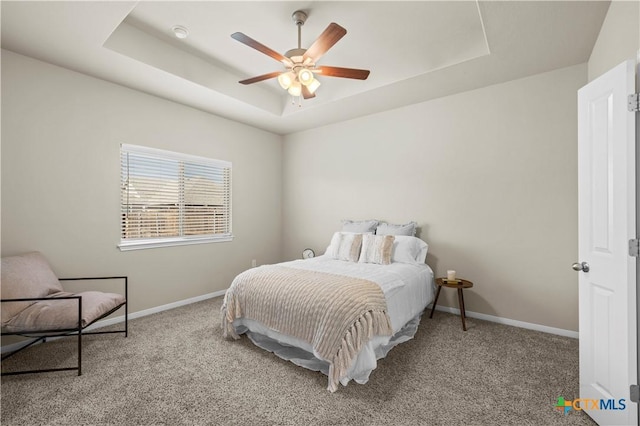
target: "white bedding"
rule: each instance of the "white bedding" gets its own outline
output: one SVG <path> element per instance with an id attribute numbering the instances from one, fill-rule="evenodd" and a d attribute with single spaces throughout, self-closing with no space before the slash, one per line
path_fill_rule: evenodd
<path id="1" fill-rule="evenodd" d="M 332 259 L 326 255 L 311 259 L 290 261 L 280 264 L 289 267 L 324 272 L 362 278 L 377 283 L 383 291 L 387 304 L 388 312 L 394 332 L 393 336 L 376 336 L 365 346 L 344 377 L 339 381 L 345 386 L 351 379 L 361 384 L 366 383 L 372 370 L 376 368 L 378 359 L 383 358 L 393 346 L 412 338 L 416 331 L 422 313 L 428 304 L 432 302 L 435 292 L 433 272 L 427 264 L 393 263 L 386 265 L 350 262 Z M 241 318 L 235 320 L 233 324 L 238 334 L 246 333 L 254 344 L 300 366 L 328 374 L 328 363 L 315 354 L 311 345 L 301 340 L 276 332 L 253 320 Z"/>

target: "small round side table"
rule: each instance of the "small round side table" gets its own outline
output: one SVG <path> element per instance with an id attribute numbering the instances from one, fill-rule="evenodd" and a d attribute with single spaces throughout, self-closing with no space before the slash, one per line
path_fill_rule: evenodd
<path id="1" fill-rule="evenodd" d="M 470 281 L 462 279 L 458 279 L 454 281 L 450 281 L 445 278 L 436 278 L 435 282 L 438 287 L 430 316 L 431 319 L 434 313 L 440 292 L 443 287 L 453 288 L 457 289 L 460 312 L 462 322 L 463 330 L 466 331 L 465 314 L 465 309 L 463 293 L 463 288 L 469 288 L 473 287 L 473 283 Z"/>

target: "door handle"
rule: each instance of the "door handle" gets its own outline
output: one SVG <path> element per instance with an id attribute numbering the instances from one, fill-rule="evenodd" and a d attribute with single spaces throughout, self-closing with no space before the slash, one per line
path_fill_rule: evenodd
<path id="1" fill-rule="evenodd" d="M 573 263 L 572 265 L 572 269 L 576 271 L 581 271 L 586 273 L 589 272 L 590 269 L 588 263 L 584 262 L 580 262 L 582 263 Z"/>

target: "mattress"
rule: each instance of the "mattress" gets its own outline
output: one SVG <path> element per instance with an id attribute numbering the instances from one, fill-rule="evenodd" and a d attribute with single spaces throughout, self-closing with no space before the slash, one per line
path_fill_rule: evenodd
<path id="1" fill-rule="evenodd" d="M 352 380 L 363 385 L 367 382 L 371 373 L 377 366 L 377 360 L 385 357 L 391 348 L 412 338 L 417 330 L 422 313 L 429 303 L 433 301 L 435 290 L 433 272 L 428 265 L 395 262 L 387 265 L 347 262 L 333 259 L 324 255 L 315 258 L 281 263 L 285 267 L 330 273 L 365 279 L 378 284 L 382 290 L 387 304 L 387 310 L 393 330 L 393 336 L 376 336 L 369 341 L 361 351 L 344 377 L 340 378 L 340 382 L 344 387 Z M 309 343 L 270 329 L 257 321 L 245 318 L 238 318 L 233 323 L 236 333 L 241 334 L 246 333 L 254 344 L 302 367 L 328 374 L 329 364 L 314 353 L 313 349 Z"/>

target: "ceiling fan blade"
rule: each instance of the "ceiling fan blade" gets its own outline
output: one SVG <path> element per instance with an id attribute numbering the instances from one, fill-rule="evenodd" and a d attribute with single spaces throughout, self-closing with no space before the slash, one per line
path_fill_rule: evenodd
<path id="1" fill-rule="evenodd" d="M 308 99 L 316 97 L 315 96 L 315 94 L 310 92 L 310 91 L 307 86 L 303 85 L 301 87 L 301 92 L 304 99 Z"/>
<path id="2" fill-rule="evenodd" d="M 350 68 L 346 68 L 330 66 L 319 66 L 313 71 L 316 71 L 323 76 L 336 77 L 365 80 L 369 77 L 370 71 L 368 70 Z"/>
<path id="3" fill-rule="evenodd" d="M 335 23 L 331 23 L 317 39 L 313 43 L 307 50 L 303 56 L 304 61 L 305 59 L 310 58 L 317 63 L 320 58 L 347 33 L 346 29 Z"/>
<path id="4" fill-rule="evenodd" d="M 240 81 L 238 82 L 246 85 L 262 81 L 273 78 L 277 77 L 283 72 L 277 71 L 269 73 Z"/>
<path id="5" fill-rule="evenodd" d="M 240 32 L 236 32 L 231 35 L 232 38 L 271 57 L 276 60 L 282 63 L 286 66 L 291 66 L 292 64 L 290 59 L 275 51 L 255 40 Z"/>

